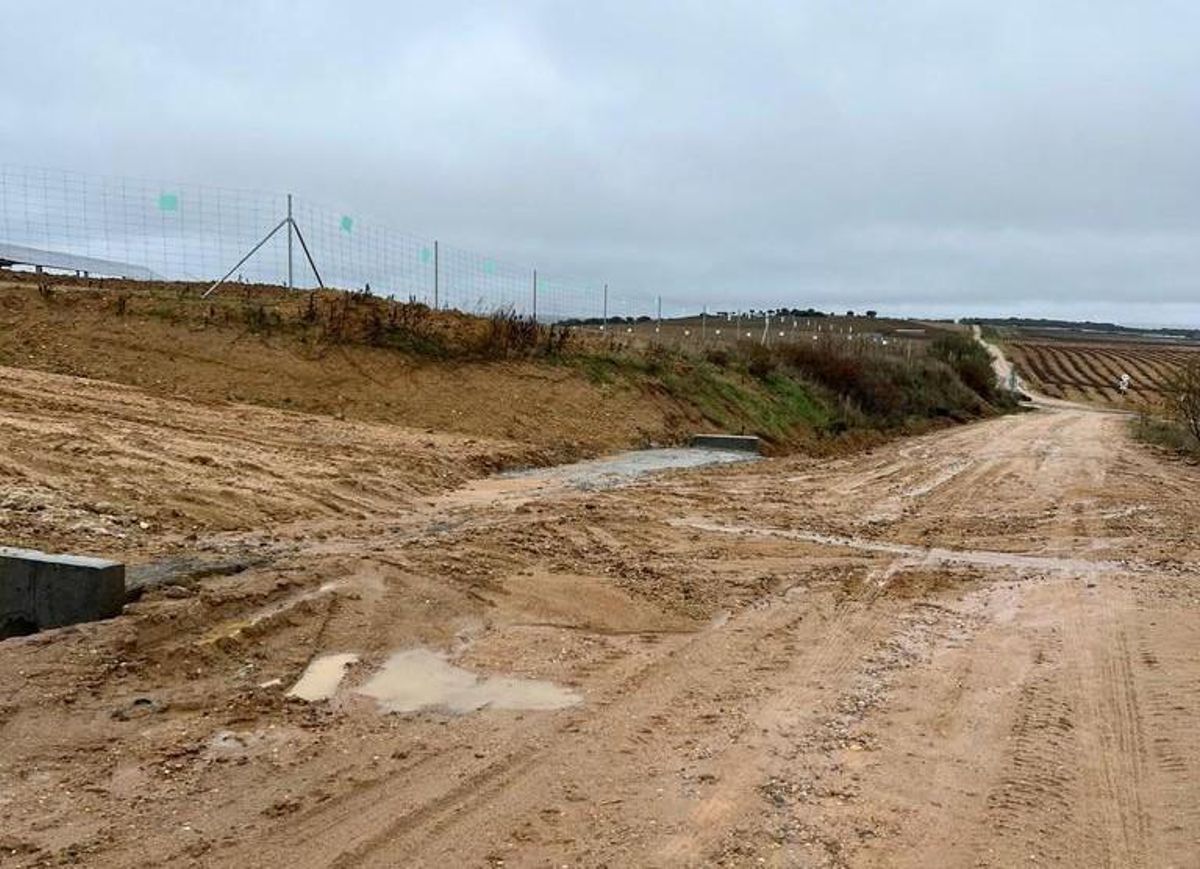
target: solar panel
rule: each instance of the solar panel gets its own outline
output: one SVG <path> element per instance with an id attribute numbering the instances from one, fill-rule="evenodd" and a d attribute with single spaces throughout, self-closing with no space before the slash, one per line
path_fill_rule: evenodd
<path id="1" fill-rule="evenodd" d="M 24 265 L 68 271 L 85 272 L 90 275 L 127 278 L 141 280 L 152 280 L 159 279 L 155 273 L 145 267 L 121 262 L 60 252 L 43 250 L 0 242 L 0 265 Z"/>

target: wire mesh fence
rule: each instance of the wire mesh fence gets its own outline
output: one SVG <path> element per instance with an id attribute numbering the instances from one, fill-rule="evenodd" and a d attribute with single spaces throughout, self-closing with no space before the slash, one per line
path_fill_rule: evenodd
<path id="1" fill-rule="evenodd" d="M 863 328 L 802 317 L 798 312 L 739 311 L 737 305 L 717 306 L 609 285 L 601 279 L 581 281 L 392 229 L 372 218 L 280 193 L 0 165 L 0 266 L 86 273 L 92 276 L 213 283 L 235 267 L 229 281 L 311 288 L 318 285 L 351 290 L 371 289 L 372 294 L 485 316 L 502 310 L 548 322 L 565 321 L 619 339 L 712 347 L 747 340 L 765 344 L 817 338 L 822 332 L 863 338 Z M 280 227 L 289 216 L 294 220 L 295 236 Z M 901 335 L 873 339 L 897 347 Z M 259 244 L 251 258 L 238 263 Z"/>
<path id="2" fill-rule="evenodd" d="M 309 288 L 319 284 L 346 289 L 371 288 L 372 292 L 478 314 L 506 308 L 549 321 L 573 318 L 640 317 L 688 310 L 687 304 L 647 294 L 607 292 L 602 280 L 586 281 L 550 273 L 392 229 L 368 217 L 324 206 L 287 194 L 161 181 L 99 176 L 59 170 L 0 166 L 0 247 L 0 259 L 22 266 L 88 271 L 98 276 L 148 277 L 171 281 L 216 281 L 290 215 L 299 236 L 290 240 L 286 228 L 274 234 L 229 277 L 233 281 L 287 285 Z M 314 273 L 302 251 L 301 238 L 319 273 Z"/>

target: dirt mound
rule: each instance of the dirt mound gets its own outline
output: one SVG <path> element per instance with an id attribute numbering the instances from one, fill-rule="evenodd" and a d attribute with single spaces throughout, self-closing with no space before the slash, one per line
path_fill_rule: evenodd
<path id="1" fill-rule="evenodd" d="M 565 456 L 677 440 L 688 433 L 701 415 L 628 379 L 600 383 L 576 366 L 538 359 L 478 360 L 418 355 L 401 349 L 307 340 L 306 335 L 256 326 L 261 297 L 279 300 L 278 291 L 262 290 L 247 305 L 242 298 L 217 299 L 211 307 L 167 289 L 123 290 L 55 287 L 47 296 L 28 284 L 0 285 L 0 364 L 138 386 L 155 395 L 206 403 L 246 403 L 349 419 L 526 442 Z M 439 314 L 449 332 L 462 325 L 463 314 Z M 302 297 L 285 301 L 295 318 L 304 317 Z"/>
<path id="2" fill-rule="evenodd" d="M 221 531 L 277 528 L 301 520 L 347 520 L 398 515 L 415 502 L 501 468 L 545 463 L 548 457 L 536 447 L 497 439 L 481 439 L 228 403 L 209 405 L 157 397 L 130 386 L 0 367 L 0 524 L 7 544 L 125 553 L 161 547 L 173 539 Z"/>

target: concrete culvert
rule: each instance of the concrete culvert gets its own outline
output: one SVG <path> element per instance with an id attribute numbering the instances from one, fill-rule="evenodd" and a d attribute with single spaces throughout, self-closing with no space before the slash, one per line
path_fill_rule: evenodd
<path id="1" fill-rule="evenodd" d="M 103 559 L 68 555 L 55 555 L 33 550 L 0 547 L 0 639 L 33 633 L 40 630 L 113 617 L 120 614 L 126 601 L 124 564 Z"/>

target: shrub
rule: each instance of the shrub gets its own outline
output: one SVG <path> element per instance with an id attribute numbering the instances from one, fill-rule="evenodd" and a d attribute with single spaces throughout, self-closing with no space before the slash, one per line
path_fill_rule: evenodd
<path id="1" fill-rule="evenodd" d="M 1164 401 L 1168 412 L 1175 422 L 1187 430 L 1195 441 L 1200 442 L 1200 361 L 1192 360 L 1178 368 L 1167 381 L 1163 389 Z"/>
<path id="2" fill-rule="evenodd" d="M 270 331 L 272 323 L 272 314 L 261 304 L 244 305 L 242 309 L 243 320 L 246 327 L 251 333 L 264 334 Z"/>
<path id="3" fill-rule="evenodd" d="M 740 344 L 738 349 L 744 361 L 748 373 L 759 380 L 763 380 L 776 371 L 779 365 L 779 356 L 770 349 L 760 344 L 746 341 Z"/>
<path id="4" fill-rule="evenodd" d="M 492 313 L 478 342 L 470 349 L 474 354 L 487 358 L 506 358 L 536 356 L 558 357 L 565 352 L 571 339 L 571 333 L 568 327 L 555 324 L 543 324 L 530 317 L 521 316 L 513 308 L 503 308 Z"/>
<path id="5" fill-rule="evenodd" d="M 929 348 L 929 355 L 944 362 L 952 368 L 965 385 L 986 400 L 994 400 L 997 390 L 997 383 L 990 356 L 985 348 L 972 338 L 961 334 L 950 333 L 939 337 L 932 342 Z"/>
<path id="6" fill-rule="evenodd" d="M 985 408 L 980 396 L 966 387 L 953 368 L 936 358 L 921 357 L 905 359 L 881 351 L 869 345 L 827 339 L 779 348 L 779 353 L 787 366 L 839 397 L 843 416 L 859 421 L 859 415 L 875 425 L 894 426 L 913 418 L 948 417 L 963 420 L 979 415 Z"/>
<path id="7" fill-rule="evenodd" d="M 704 355 L 706 361 L 720 368 L 728 368 L 732 359 L 730 352 L 724 348 L 717 348 L 707 350 Z"/>

